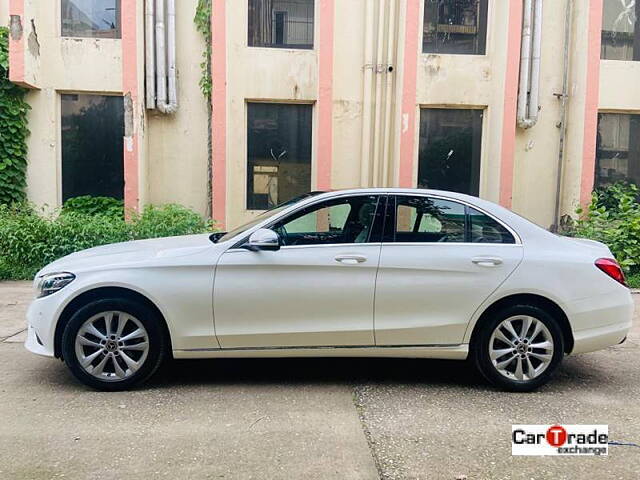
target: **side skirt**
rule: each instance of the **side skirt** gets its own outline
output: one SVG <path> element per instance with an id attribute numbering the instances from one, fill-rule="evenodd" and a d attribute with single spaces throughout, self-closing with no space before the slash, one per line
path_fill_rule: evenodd
<path id="1" fill-rule="evenodd" d="M 421 345 L 379 346 L 364 347 L 360 346 L 318 347 L 276 347 L 254 348 L 235 348 L 221 349 L 217 348 L 205 349 L 173 350 L 173 356 L 177 359 L 221 358 L 306 357 L 386 357 L 409 358 L 422 358 L 464 360 L 468 357 L 469 344 L 460 344 L 458 345 Z"/>

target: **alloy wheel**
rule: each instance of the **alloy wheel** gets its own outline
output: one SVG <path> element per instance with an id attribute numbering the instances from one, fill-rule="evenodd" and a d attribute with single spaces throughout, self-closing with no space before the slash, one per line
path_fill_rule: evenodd
<path id="1" fill-rule="evenodd" d="M 489 356 L 494 367 L 501 375 L 512 380 L 524 381 L 531 380 L 541 375 L 552 362 L 554 351 L 554 344 L 552 336 L 549 330 L 541 320 L 532 316 L 522 315 L 508 317 L 497 326 L 490 337 L 489 346 Z"/>
<path id="2" fill-rule="evenodd" d="M 75 352 L 79 363 L 86 372 L 102 381 L 115 382 L 130 378 L 142 367 L 149 354 L 149 336 L 143 324 L 136 317 L 121 311 L 105 311 L 91 317 L 83 323 L 76 334 L 75 343 Z"/>

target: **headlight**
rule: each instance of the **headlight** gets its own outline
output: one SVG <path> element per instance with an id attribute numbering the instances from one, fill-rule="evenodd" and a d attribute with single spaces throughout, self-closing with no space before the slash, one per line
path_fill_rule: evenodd
<path id="1" fill-rule="evenodd" d="M 63 288 L 70 283 L 76 278 L 74 274 L 66 272 L 56 273 L 43 275 L 38 281 L 37 286 L 37 297 L 40 298 L 53 294 Z"/>

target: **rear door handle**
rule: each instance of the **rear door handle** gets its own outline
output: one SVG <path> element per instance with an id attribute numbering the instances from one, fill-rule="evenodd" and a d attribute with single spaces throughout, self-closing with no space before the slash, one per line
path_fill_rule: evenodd
<path id="1" fill-rule="evenodd" d="M 349 265 L 353 265 L 365 262 L 368 258 L 362 255 L 337 255 L 335 258 L 336 261 L 345 264 Z"/>
<path id="2" fill-rule="evenodd" d="M 494 267 L 502 264 L 503 260 L 498 257 L 484 257 L 480 256 L 478 257 L 474 257 L 471 261 L 475 264 L 479 266 L 488 267 Z"/>

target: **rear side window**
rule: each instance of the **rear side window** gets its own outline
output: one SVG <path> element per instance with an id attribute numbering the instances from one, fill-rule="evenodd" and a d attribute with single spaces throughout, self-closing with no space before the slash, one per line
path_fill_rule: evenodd
<path id="1" fill-rule="evenodd" d="M 485 243 L 514 244 L 515 240 L 512 234 L 501 224 L 496 221 L 492 218 L 470 207 L 467 207 L 469 221 L 470 241 L 474 243 Z"/>
<path id="2" fill-rule="evenodd" d="M 395 242 L 465 242 L 465 207 L 461 204 L 445 200 L 422 197 L 398 197 L 396 212 L 396 229 Z"/>
<path id="3" fill-rule="evenodd" d="M 500 223 L 489 216 L 473 208 L 454 201 L 422 196 L 396 196 L 395 201 L 395 209 L 390 209 L 393 213 L 386 222 L 385 235 L 385 241 L 394 241 L 398 243 L 464 243 L 511 244 L 516 243 L 512 234 Z"/>

